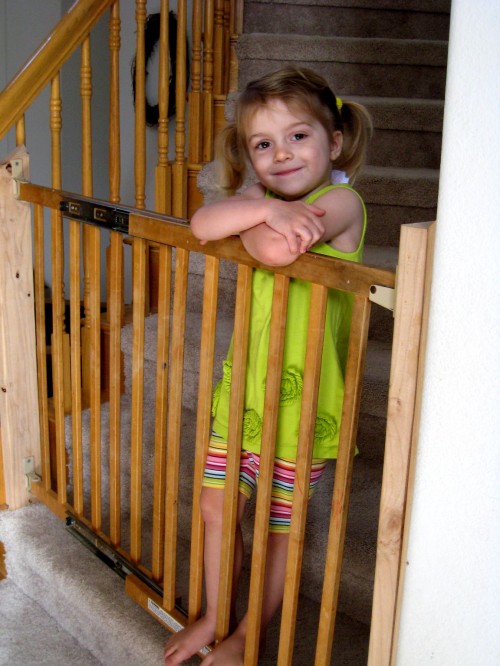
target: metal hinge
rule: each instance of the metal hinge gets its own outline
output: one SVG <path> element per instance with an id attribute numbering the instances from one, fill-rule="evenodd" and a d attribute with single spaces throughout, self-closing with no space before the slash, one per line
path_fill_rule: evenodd
<path id="1" fill-rule="evenodd" d="M 371 285 L 370 290 L 369 300 L 389 310 L 394 313 L 396 292 L 395 288 L 386 287 L 378 285 Z"/>
<path id="2" fill-rule="evenodd" d="M 26 487 L 29 492 L 31 489 L 31 483 L 38 483 L 41 481 L 41 477 L 35 472 L 35 460 L 33 456 L 25 457 L 23 461 L 24 465 L 24 472 L 26 479 Z"/>
<path id="3" fill-rule="evenodd" d="M 26 182 L 26 176 L 24 166 L 24 162 L 22 158 L 15 158 L 10 160 L 12 180 L 13 193 L 14 199 L 19 199 L 20 195 L 20 182 Z"/>

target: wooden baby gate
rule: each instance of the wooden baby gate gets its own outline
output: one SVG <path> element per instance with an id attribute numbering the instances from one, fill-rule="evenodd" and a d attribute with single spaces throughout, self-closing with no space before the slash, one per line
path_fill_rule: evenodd
<path id="1" fill-rule="evenodd" d="M 32 204 L 35 241 L 34 291 L 36 310 L 40 453 L 32 442 L 32 467 L 27 472 L 32 493 L 68 522 L 76 534 L 100 553 L 126 578 L 126 589 L 139 604 L 174 632 L 197 618 L 202 610 L 203 562 L 203 527 L 199 505 L 203 464 L 209 439 L 218 321 L 228 299 L 218 297 L 220 283 L 226 280 L 228 267 L 237 266 L 228 473 L 224 507 L 224 534 L 216 640 L 228 634 L 235 536 L 239 453 L 242 431 L 244 382 L 252 269 L 260 265 L 246 253 L 237 237 L 201 247 L 184 221 L 17 181 L 17 198 Z M 292 660 L 307 511 L 307 497 L 300 489 L 308 487 L 327 294 L 329 288 L 352 292 L 354 304 L 339 451 L 335 475 L 315 664 L 330 664 L 371 303 L 374 292 L 394 292 L 394 272 L 308 254 L 290 266 L 276 269 L 263 429 L 263 451 L 255 514 L 249 600 L 249 623 L 245 664 L 257 664 L 267 539 L 274 438 L 280 390 L 284 328 L 289 280 L 299 278 L 312 282 L 312 288 L 297 467 L 278 664 L 291 664 Z M 389 422 L 381 512 L 370 664 L 389 664 L 400 575 L 401 542 L 406 499 L 419 350 L 423 292 L 426 238 L 418 224 L 403 230 L 396 311 L 395 347 L 393 372 L 389 402 Z M 130 369 L 130 422 L 125 429 L 121 421 L 124 398 L 121 337 L 125 318 L 123 302 L 124 237 L 130 238 L 133 281 L 132 358 Z M 188 608 L 178 607 L 184 560 L 178 556 L 181 498 L 180 477 L 186 469 L 183 459 L 186 429 L 195 441 L 195 451 L 190 453 L 190 548 Z M 62 300 L 53 317 L 52 352 L 53 398 L 48 401 L 43 286 L 44 213 L 51 210 L 53 298 Z M 159 255 L 159 289 L 155 362 L 145 361 L 147 243 L 157 244 Z M 194 277 L 203 282 L 197 349 L 186 352 L 186 325 L 193 313 L 191 260 L 204 256 L 204 264 Z M 64 331 L 63 285 L 65 245 L 69 250 L 70 368 L 64 367 L 64 352 L 54 357 Z M 107 260 L 107 310 L 100 311 L 101 236 L 110 234 L 110 248 Z M 81 269 L 84 252 L 93 258 L 85 320 L 81 320 Z M 186 414 L 183 378 L 192 363 L 198 376 L 196 405 Z M 29 236 L 5 249 L 16 256 L 20 266 L 30 258 Z M 154 366 L 155 379 L 154 400 L 145 400 L 145 372 Z M 109 374 L 108 404 L 101 395 L 103 346 Z M 10 436 L 15 417 L 11 406 L 4 404 L 2 429 Z M 72 405 L 64 409 L 64 377 L 69 375 Z M 153 471 L 150 497 L 145 497 L 147 457 Z M 82 368 L 82 340 L 86 337 L 89 345 L 88 368 Z M 90 375 L 90 396 L 82 395 L 82 371 Z M 104 434 L 101 419 L 105 409 L 109 415 L 109 429 Z M 154 434 L 145 442 L 146 424 L 154 423 Z M 124 473 L 130 481 L 126 499 L 122 494 Z M 23 212 L 29 218 L 29 205 L 14 202 Z M 15 303 L 16 280 L 12 279 L 11 304 Z M 82 437 L 84 418 L 88 423 L 89 438 Z M 4 371 L 15 373 L 4 355 Z M 5 302 L 7 279 L 2 279 L 2 297 Z M 123 435 L 130 441 L 124 451 Z"/>

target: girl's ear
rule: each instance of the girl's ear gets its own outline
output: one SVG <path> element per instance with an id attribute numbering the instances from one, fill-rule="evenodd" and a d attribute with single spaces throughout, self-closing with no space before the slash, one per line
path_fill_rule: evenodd
<path id="1" fill-rule="evenodd" d="M 331 143 L 330 157 L 332 162 L 336 160 L 340 155 L 342 150 L 343 142 L 343 134 L 339 130 L 333 132 L 332 136 Z"/>

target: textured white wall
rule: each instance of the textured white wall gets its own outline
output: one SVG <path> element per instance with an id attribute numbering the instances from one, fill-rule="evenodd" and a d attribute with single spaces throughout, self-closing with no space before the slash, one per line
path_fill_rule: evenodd
<path id="1" fill-rule="evenodd" d="M 420 437 L 397 662 L 398 666 L 498 666 L 500 662 L 500 185 L 500 38 L 500 3 L 492 0 L 453 0 L 435 258 Z"/>

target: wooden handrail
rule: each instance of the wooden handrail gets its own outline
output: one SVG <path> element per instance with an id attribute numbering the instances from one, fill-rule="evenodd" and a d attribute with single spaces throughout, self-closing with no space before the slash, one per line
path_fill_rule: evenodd
<path id="1" fill-rule="evenodd" d="M 114 0 L 77 0 L 48 36 L 0 94 L 0 139 L 2 139 L 19 117 L 21 117 L 38 95 L 65 63 L 108 8 L 112 5 Z"/>

